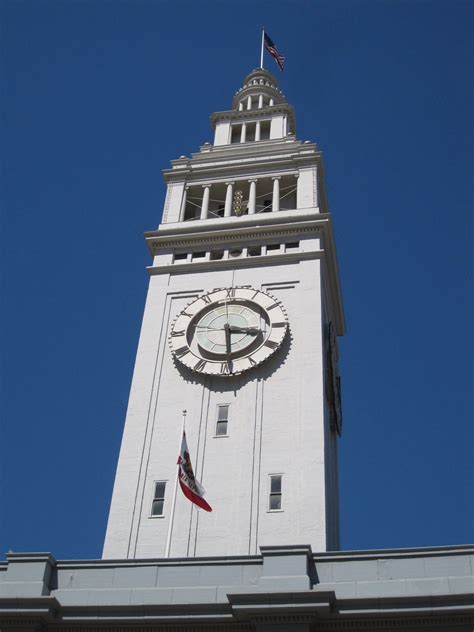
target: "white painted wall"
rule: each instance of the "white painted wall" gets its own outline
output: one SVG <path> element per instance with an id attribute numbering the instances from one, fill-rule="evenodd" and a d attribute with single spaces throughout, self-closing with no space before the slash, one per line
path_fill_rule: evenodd
<path id="1" fill-rule="evenodd" d="M 231 125 L 229 121 L 225 122 L 218 122 L 216 125 L 215 130 L 214 145 L 217 146 L 225 145 L 230 143 L 230 129 Z"/>
<path id="2" fill-rule="evenodd" d="M 270 133 L 270 139 L 274 139 L 283 138 L 285 135 L 285 130 L 286 124 L 285 120 L 287 115 L 276 115 L 271 118 Z"/>
<path id="3" fill-rule="evenodd" d="M 311 167 L 300 168 L 297 186 L 297 208 L 307 208 L 318 207 L 317 190 L 317 180 L 316 182 L 317 174 L 316 167 L 310 166 Z"/>
<path id="4" fill-rule="evenodd" d="M 172 182 L 168 184 L 162 223 L 167 223 L 178 222 L 180 218 L 180 214 L 183 197 L 185 182 Z"/>
<path id="5" fill-rule="evenodd" d="M 180 270 L 176 263 L 176 272 L 151 276 L 144 315 L 104 547 L 104 558 L 161 557 L 165 553 L 181 428 L 181 410 L 187 409 L 187 436 L 196 475 L 207 489 L 207 500 L 215 510 L 211 513 L 200 512 L 178 491 L 171 551 L 172 557 L 187 556 L 243 555 L 258 553 L 259 545 L 290 544 L 311 544 L 314 551 L 323 551 L 337 543 L 337 468 L 334 435 L 329 431 L 323 384 L 323 331 L 325 293 L 320 259 L 308 257 L 265 266 L 265 257 L 258 257 L 252 267 L 223 268 L 217 262 L 214 270 Z M 192 300 L 208 290 L 235 285 L 250 285 L 278 296 L 287 310 L 290 326 L 287 348 L 244 376 L 227 379 L 195 376 L 179 372 L 173 361 L 167 340 L 174 317 Z M 190 169 L 206 182 L 234 180 L 251 177 L 270 177 L 275 171 L 281 175 L 283 155 L 289 173 L 295 171 L 293 156 L 303 155 L 314 165 L 300 169 L 297 190 L 297 209 L 317 208 L 316 150 L 286 139 L 286 114 L 271 116 L 270 139 L 284 139 L 264 155 L 268 163 L 264 173 L 255 167 L 255 146 L 251 147 L 251 160 L 247 162 L 240 147 L 217 150 L 212 163 L 193 156 Z M 179 222 L 185 182 L 173 182 L 168 185 L 162 223 Z M 269 474 L 283 474 L 283 511 L 268 512 Z M 153 481 L 168 480 L 164 518 L 150 518 Z M 215 437 L 216 409 L 218 404 L 230 404 L 229 437 Z M 229 142 L 230 123 L 218 122 L 213 145 L 225 145 Z M 301 254 L 321 251 L 318 233 L 301 240 Z M 163 249 L 155 259 L 156 265 L 171 263 L 172 251 Z M 221 219 L 193 223 L 193 229 L 212 230 Z M 231 227 L 240 218 L 227 218 Z M 206 146 L 206 155 L 215 148 Z M 191 176 L 193 185 L 197 185 L 196 176 Z"/>
<path id="6" fill-rule="evenodd" d="M 164 555 L 180 435 L 182 409 L 187 408 L 187 436 L 196 475 L 207 490 L 206 498 L 213 508 L 213 513 L 198 512 L 178 489 L 171 556 L 255 554 L 261 544 L 311 544 L 315 551 L 326 550 L 326 506 L 324 405 L 322 355 L 322 318 L 320 261 L 310 260 L 291 264 L 151 277 L 104 549 L 104 558 L 157 557 Z M 289 316 L 291 339 L 288 354 L 280 354 L 246 376 L 225 380 L 217 378 L 184 379 L 174 364 L 166 339 L 173 319 L 191 299 L 208 290 L 233 284 L 267 290 L 282 300 Z M 272 473 L 283 473 L 283 512 L 268 513 L 268 476 Z M 164 518 L 149 518 L 154 480 L 168 480 Z M 229 438 L 215 438 L 216 406 L 220 403 L 230 403 Z"/>

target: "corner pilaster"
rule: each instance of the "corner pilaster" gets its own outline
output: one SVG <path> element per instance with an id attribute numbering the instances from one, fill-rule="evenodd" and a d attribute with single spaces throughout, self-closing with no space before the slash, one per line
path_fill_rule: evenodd
<path id="1" fill-rule="evenodd" d="M 55 558 L 49 553 L 7 553 L 8 567 L 6 573 L 5 580 L 0 583 L 0 597 L 35 597 L 46 596 L 50 594 L 52 573 L 56 563 Z"/>
<path id="2" fill-rule="evenodd" d="M 312 587 L 309 574 L 309 561 L 312 557 L 312 550 L 310 545 L 296 545 L 294 546 L 261 546 L 260 549 L 263 559 L 263 572 L 258 584 L 259 590 L 270 590 L 279 592 L 308 590 Z"/>

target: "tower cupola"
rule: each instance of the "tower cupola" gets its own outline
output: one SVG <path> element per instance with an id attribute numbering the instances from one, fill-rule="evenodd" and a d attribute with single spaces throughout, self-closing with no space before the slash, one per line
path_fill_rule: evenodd
<path id="1" fill-rule="evenodd" d="M 245 77 L 243 85 L 234 96 L 231 110 L 216 112 L 210 117 L 215 130 L 214 146 L 220 146 L 279 139 L 295 134 L 294 110 L 287 102 L 285 97 L 279 88 L 276 78 L 269 72 L 259 67 Z"/>
<path id="2" fill-rule="evenodd" d="M 243 86 L 236 93 L 233 100 L 233 108 L 240 111 L 244 110 L 259 109 L 263 107 L 277 105 L 287 101 L 278 86 L 276 78 L 269 72 L 261 68 L 254 70 L 245 77 Z"/>

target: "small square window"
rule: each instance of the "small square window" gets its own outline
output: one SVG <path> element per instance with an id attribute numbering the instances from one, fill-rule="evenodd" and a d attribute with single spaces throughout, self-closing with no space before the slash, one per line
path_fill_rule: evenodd
<path id="1" fill-rule="evenodd" d="M 223 250 L 219 251 L 211 251 L 210 254 L 210 260 L 219 260 L 223 258 L 224 252 Z"/>
<path id="2" fill-rule="evenodd" d="M 270 251 L 275 251 L 280 250 L 280 244 L 270 244 L 268 245 L 267 246 L 267 252 Z"/>
<path id="3" fill-rule="evenodd" d="M 300 244 L 298 243 L 300 242 L 293 242 L 289 243 L 286 243 L 285 245 L 285 249 L 286 251 L 296 249 L 298 249 Z"/>
<path id="4" fill-rule="evenodd" d="M 163 516 L 166 485 L 166 481 L 159 481 L 154 483 L 154 495 L 153 497 L 151 515 L 154 516 Z"/>
<path id="5" fill-rule="evenodd" d="M 270 478 L 269 508 L 269 511 L 276 511 L 281 510 L 282 506 L 282 475 L 271 475 Z"/>
<path id="6" fill-rule="evenodd" d="M 261 246 L 252 246 L 248 248 L 248 255 L 251 256 L 260 256 L 261 254 Z"/>
<path id="7" fill-rule="evenodd" d="M 223 436 L 227 435 L 227 431 L 229 416 L 229 405 L 219 405 L 217 411 L 216 436 Z"/>
<path id="8" fill-rule="evenodd" d="M 193 261 L 197 259 L 200 259 L 205 258 L 206 254 L 206 252 L 204 251 L 202 252 L 194 252 L 192 256 Z"/>
<path id="9" fill-rule="evenodd" d="M 187 260 L 187 253 L 175 253 L 174 256 L 174 261 L 183 261 Z"/>

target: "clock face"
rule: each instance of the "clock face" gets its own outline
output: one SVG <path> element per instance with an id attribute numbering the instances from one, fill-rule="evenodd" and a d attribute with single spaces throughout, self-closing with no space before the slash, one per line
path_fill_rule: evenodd
<path id="1" fill-rule="evenodd" d="M 235 287 L 215 290 L 203 295 L 192 302 L 178 315 L 172 326 L 169 340 L 172 352 L 177 361 L 197 372 L 212 375 L 230 376 L 242 373 L 262 363 L 280 347 L 286 333 L 288 324 L 284 310 L 279 302 L 267 293 L 247 287 Z"/>

